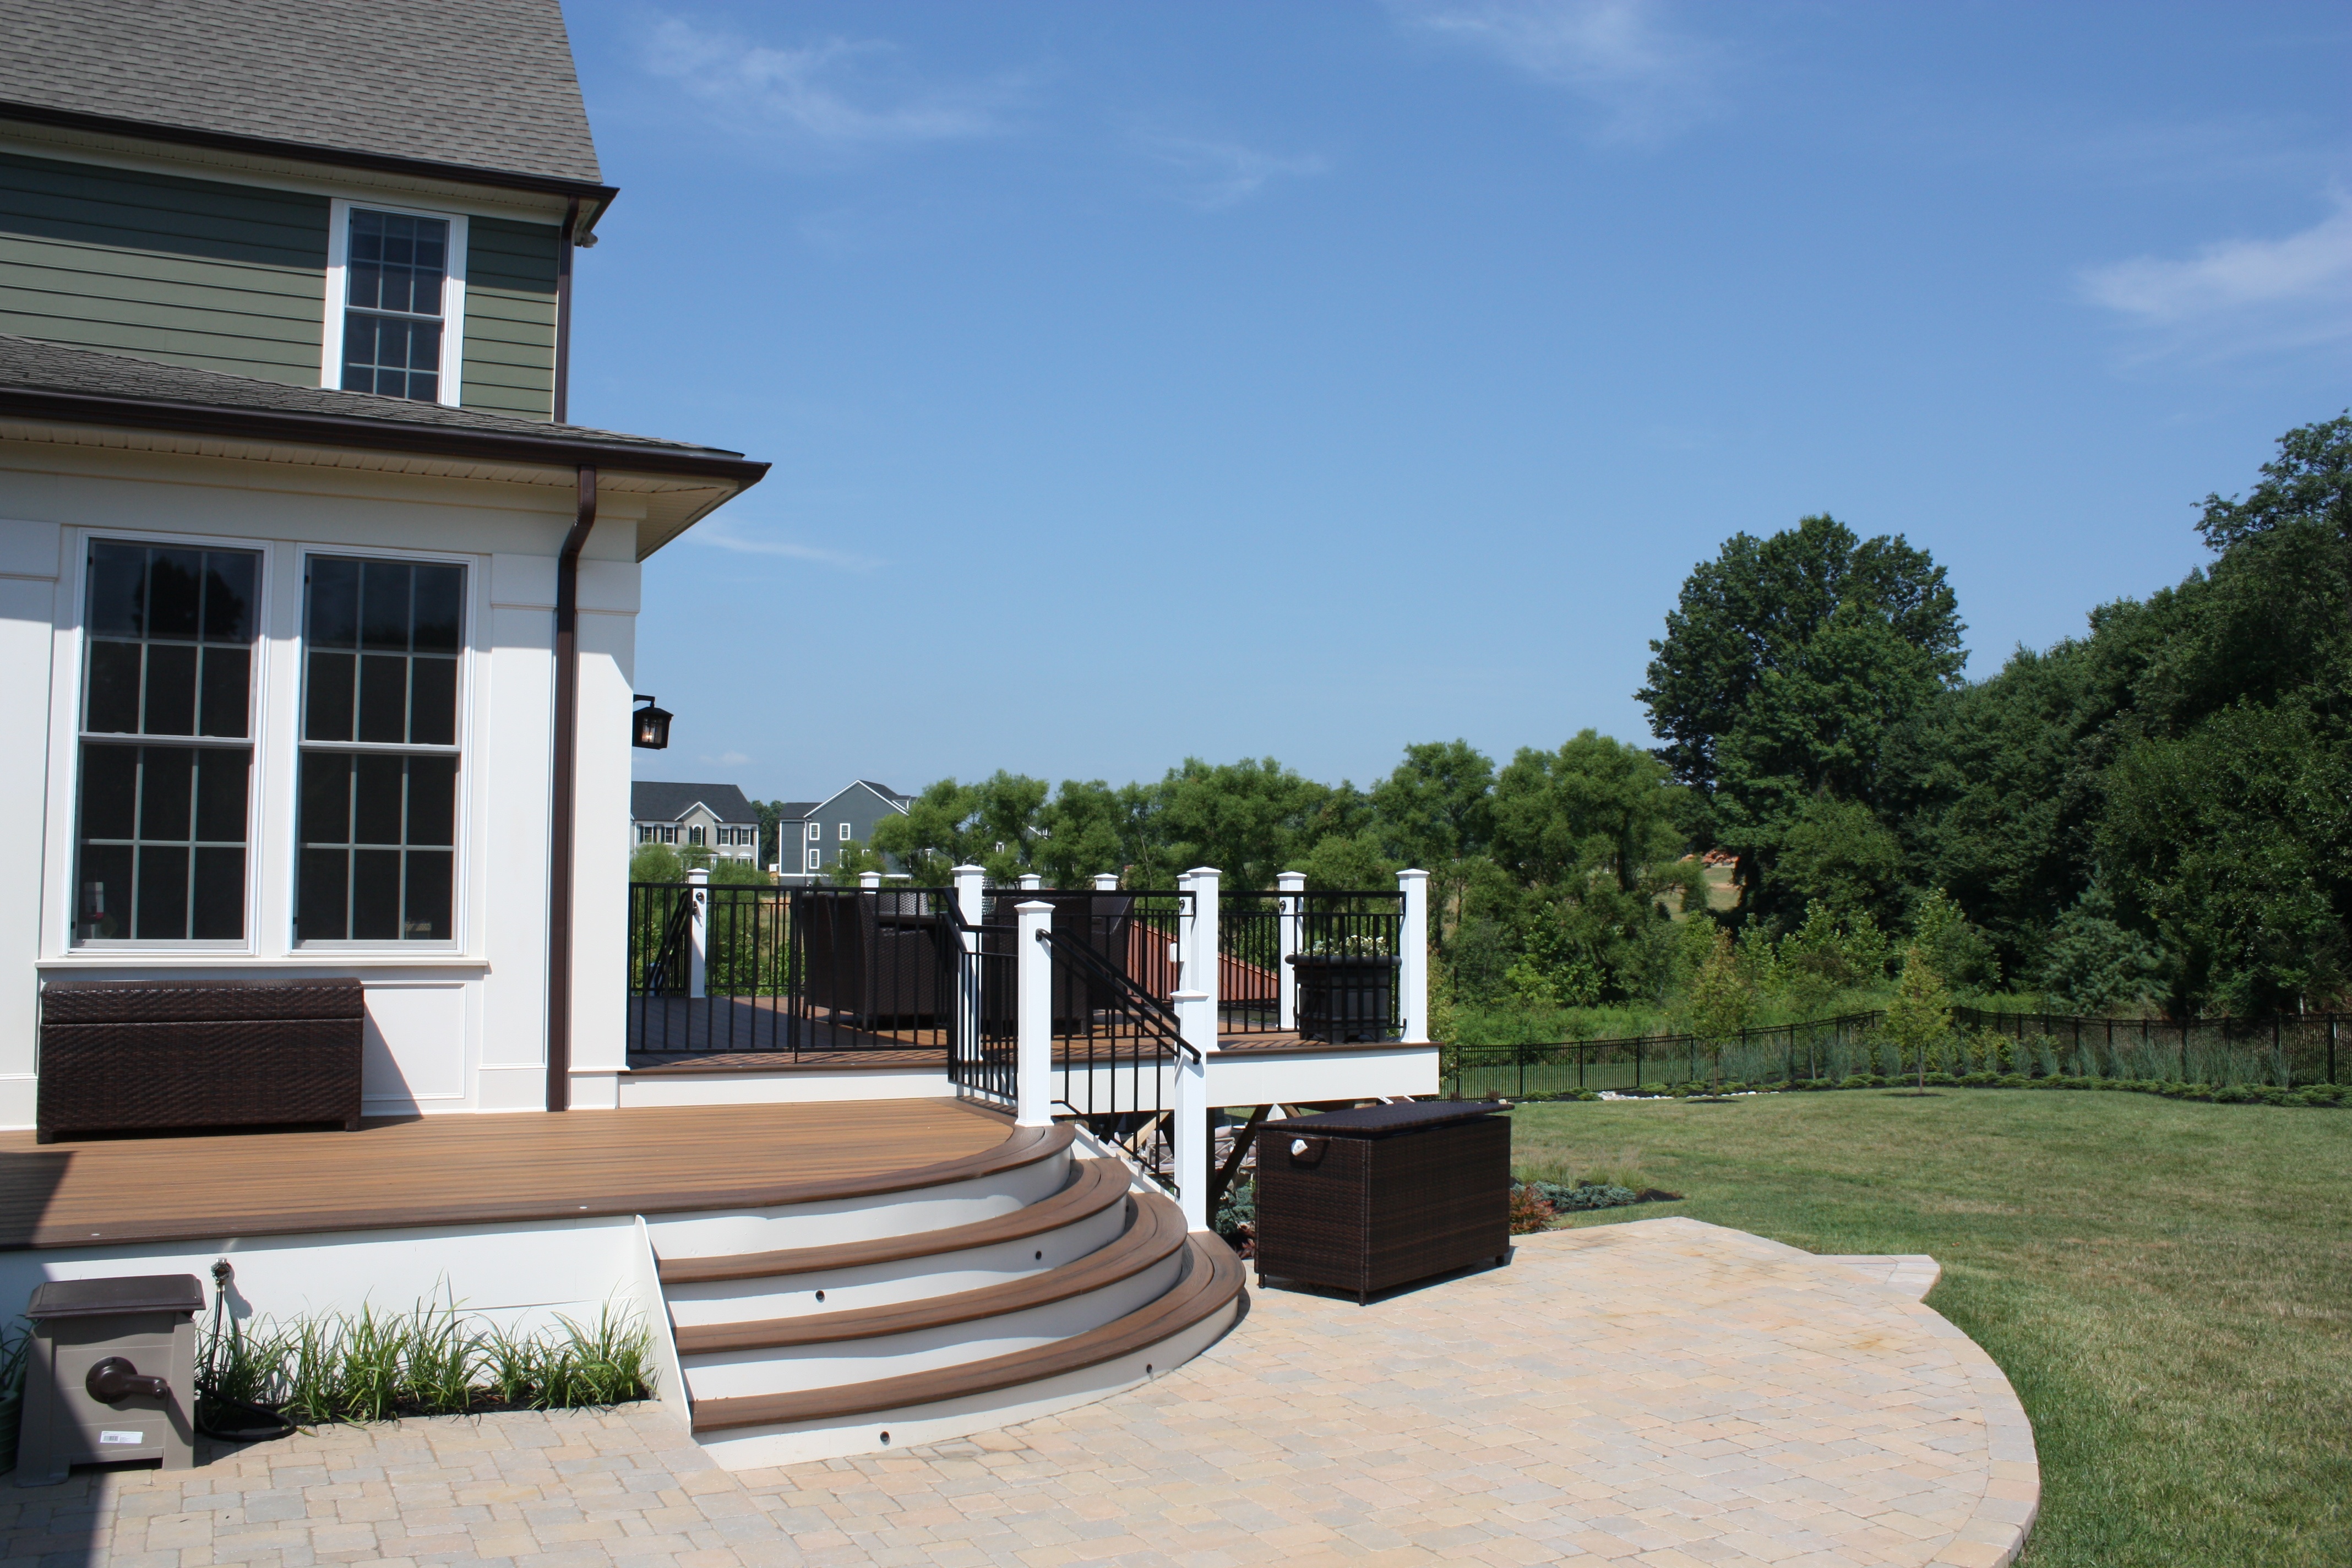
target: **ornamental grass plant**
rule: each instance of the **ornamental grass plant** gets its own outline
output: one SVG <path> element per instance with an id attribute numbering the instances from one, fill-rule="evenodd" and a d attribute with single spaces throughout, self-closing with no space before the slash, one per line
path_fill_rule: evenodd
<path id="1" fill-rule="evenodd" d="M 306 1317 L 280 1323 L 227 1319 L 204 1335 L 198 1397 L 213 1405 L 257 1405 L 301 1426 L 507 1410 L 604 1406 L 646 1397 L 653 1392 L 651 1331 L 639 1317 L 605 1305 L 593 1325 L 559 1316 L 554 1333 L 526 1333 L 463 1314 L 455 1300 L 419 1302 L 407 1313 L 384 1313 L 364 1304 L 357 1313 Z"/>

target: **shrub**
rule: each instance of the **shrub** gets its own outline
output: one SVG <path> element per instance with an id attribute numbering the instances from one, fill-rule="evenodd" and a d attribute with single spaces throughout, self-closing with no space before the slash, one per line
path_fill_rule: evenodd
<path id="1" fill-rule="evenodd" d="M 1522 1235 L 1543 1231 L 1557 1216 L 1552 1205 L 1533 1184 L 1514 1183 L 1510 1191 L 1509 1219 L 1510 1235 Z"/>

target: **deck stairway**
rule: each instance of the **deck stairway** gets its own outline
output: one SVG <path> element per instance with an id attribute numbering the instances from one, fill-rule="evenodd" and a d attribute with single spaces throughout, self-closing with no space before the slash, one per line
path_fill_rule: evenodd
<path id="1" fill-rule="evenodd" d="M 1117 1159 L 1079 1157 L 1070 1127 L 1018 1130 L 989 1154 L 812 1194 L 804 1203 L 648 1219 L 698 1442 L 730 1469 L 761 1467 L 940 1440 L 1066 1408 L 1171 1370 L 1213 1342 L 1238 1316 L 1244 1268 L 1217 1237 L 1188 1235 L 1177 1205 L 1160 1194 L 1132 1191 L 1132 1172 Z"/>

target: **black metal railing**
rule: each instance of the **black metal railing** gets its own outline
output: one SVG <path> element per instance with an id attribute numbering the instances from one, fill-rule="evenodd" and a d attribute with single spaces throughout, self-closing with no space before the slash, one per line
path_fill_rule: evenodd
<path id="1" fill-rule="evenodd" d="M 1846 1076 L 1853 1071 L 1880 1071 L 1875 1029 L 1884 1014 L 1873 1011 L 1784 1026 L 1753 1028 L 1717 1042 L 1692 1035 L 1665 1035 L 1563 1043 L 1452 1047 L 1446 1049 L 1448 1093 L 1458 1098 L 1632 1089 L 1702 1082 L 1769 1083 Z"/>
<path id="2" fill-rule="evenodd" d="M 949 1077 L 960 1092 L 1006 1108 L 1017 1103 L 1017 1039 L 1014 1001 L 1017 996 L 1017 953 L 1013 929 L 983 923 L 976 926 L 964 921 L 960 906 L 950 900 L 945 908 L 953 920 L 958 952 L 954 1023 L 950 1047 Z"/>
<path id="3" fill-rule="evenodd" d="M 1314 996 L 1340 996 L 1349 1002 L 1343 1023 L 1351 1037 L 1394 1037 L 1402 1018 L 1396 972 L 1402 950 L 1403 895 L 1401 891 L 1287 891 L 1242 890 L 1221 894 L 1219 918 L 1220 1031 L 1231 1034 L 1276 1033 L 1286 1029 L 1327 1030 L 1334 1019 L 1299 1016 L 1300 999 L 1315 1011 Z M 1337 990 L 1315 984 L 1311 977 L 1329 969 L 1348 971 L 1346 984 Z M 1294 988 L 1293 1017 L 1286 1023 L 1280 1005 L 1286 971 Z"/>
<path id="4" fill-rule="evenodd" d="M 1137 982 L 1104 952 L 1102 945 L 1055 923 L 1038 933 L 1053 958 L 1055 1103 L 1082 1121 L 1097 1137 L 1119 1145 L 1141 1170 L 1172 1191 L 1175 1187 L 1173 1130 L 1174 1073 L 1180 1060 L 1202 1061 L 1200 1050 L 1183 1039 L 1173 1005 Z"/>
<path id="5" fill-rule="evenodd" d="M 633 1054 L 814 1053 L 899 1050 L 946 1051 L 953 1042 L 964 951 L 950 889 L 932 888 L 869 889 L 632 883 L 629 915 L 629 1049 Z M 696 899 L 699 898 L 701 978 L 695 984 Z"/>

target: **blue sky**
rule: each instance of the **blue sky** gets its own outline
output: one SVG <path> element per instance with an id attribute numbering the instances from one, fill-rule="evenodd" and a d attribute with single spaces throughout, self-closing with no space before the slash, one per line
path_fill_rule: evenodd
<path id="1" fill-rule="evenodd" d="M 911 790 L 942 774 L 1152 778 L 1182 758 L 1272 755 L 1316 777 L 1370 782 L 1412 741 L 1464 737 L 1499 758 L 1587 727 L 1646 741 L 1634 689 L 1684 575 L 1727 538 L 1827 510 L 1864 533 L 1901 532 L 1950 569 L 1979 678 L 2012 648 L 2075 633 L 2092 605 L 2171 583 L 2200 561 L 2194 502 L 2248 485 L 2280 432 L 2352 404 L 2352 14 L 2339 5 L 1686 5 L 1623 0 L 1330 4 L 642 5 L 576 0 L 566 7 L 606 176 L 624 191 L 581 267 L 572 414 L 583 422 L 738 447 L 776 465 L 767 481 L 647 564 L 637 685 L 679 714 L 671 751 L 638 754 L 639 776 L 735 781 L 759 797 L 814 798 L 860 774 Z"/>

